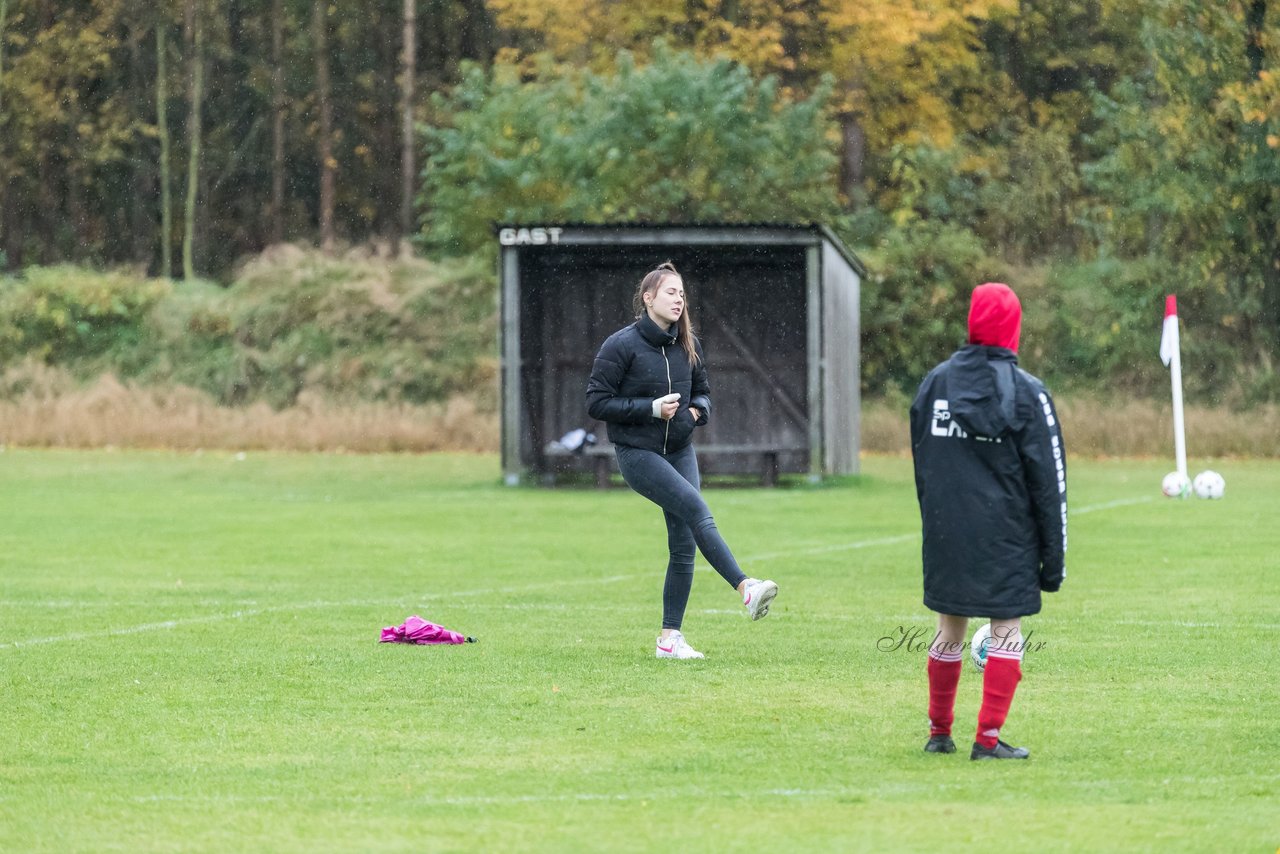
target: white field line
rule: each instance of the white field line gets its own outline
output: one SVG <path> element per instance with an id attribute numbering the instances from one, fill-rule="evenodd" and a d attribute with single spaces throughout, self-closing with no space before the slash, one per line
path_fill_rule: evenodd
<path id="1" fill-rule="evenodd" d="M 1280 623 L 1258 623 L 1234 621 L 1228 624 L 1214 622 L 1192 621 L 1133 620 L 1116 620 L 1114 625 L 1126 625 L 1177 628 L 1204 628 L 1229 630 L 1236 631 L 1242 628 L 1270 630 L 1280 629 Z"/>
<path id="2" fill-rule="evenodd" d="M 742 563 L 746 564 L 802 555 L 812 555 L 859 549 L 885 545 L 893 545 L 920 539 L 920 533 L 912 533 L 842 544 L 803 548 L 757 555 L 743 559 Z"/>
<path id="3" fill-rule="evenodd" d="M 182 626 L 237 619 L 287 611 L 308 610 L 331 607 L 381 606 L 401 604 L 403 597 L 397 599 L 325 601 L 314 601 L 259 608 L 237 610 L 232 612 L 149 623 L 128 627 L 91 632 L 78 632 L 5 643 L 0 643 L 0 649 L 7 649 L 117 636 L 172 629 Z M 422 598 L 432 600 L 447 599 L 501 592 L 505 594 L 528 592 L 550 587 L 555 588 L 572 585 L 612 583 L 641 576 L 638 573 L 600 578 L 556 581 L 511 588 L 500 588 L 428 595 Z"/>
<path id="4" fill-rule="evenodd" d="M 915 532 L 908 534 L 897 535 L 843 544 L 811 547 L 756 555 L 742 560 L 743 563 L 763 561 L 791 556 L 821 554 L 886 545 L 893 545 L 920 539 L 920 533 Z M 1111 501 L 1069 510 L 1071 516 L 1087 514 L 1093 512 L 1144 503 L 1154 500 L 1150 495 Z"/>
<path id="5" fill-rule="evenodd" d="M 132 634 L 206 622 L 246 618 L 266 613 L 312 608 L 397 605 L 399 601 L 385 600 L 345 600 L 341 601 L 319 601 L 296 605 L 276 606 L 187 619 L 166 621 L 102 632 L 34 639 L 6 644 L 0 644 L 0 648 L 37 645 L 67 640 L 86 639 L 96 637 Z M 1187 628 L 1280 630 L 1280 623 L 1234 621 L 1231 625 L 1216 622 L 1188 621 L 1141 620 L 1127 619 L 1111 621 L 1107 625 Z M 504 610 L 526 612 L 580 613 L 584 606 L 558 603 L 483 602 L 467 605 L 472 610 Z M 801 615 L 778 612 L 771 613 L 771 619 L 786 619 L 800 615 L 806 620 L 856 622 L 865 622 L 865 615 L 806 611 Z M 879 618 L 888 623 L 907 625 L 931 625 L 936 616 L 932 612 L 906 615 L 885 615 Z M 647 614 L 653 612 L 653 607 L 646 605 L 590 605 L 591 612 L 622 614 Z M 708 616 L 727 616 L 747 620 L 748 614 L 741 608 L 722 609 L 708 608 L 691 610 L 687 613 Z M 433 599 L 450 598 L 446 595 L 432 597 Z"/>
<path id="6" fill-rule="evenodd" d="M 867 794 L 867 790 L 853 787 L 748 789 L 737 788 L 724 792 L 693 791 L 670 787 L 658 791 L 634 793 L 579 792 L 575 793 L 496 796 L 409 796 L 390 794 L 385 798 L 363 795 L 340 798 L 346 804 L 374 804 L 388 801 L 423 806 L 482 806 L 550 803 L 660 801 L 693 797 L 710 800 L 736 800 L 765 797 L 776 798 L 814 799 L 833 798 Z M 306 803 L 308 796 L 161 793 L 117 799 L 135 803 L 242 804 L 291 802 Z M 1230 776 L 1201 776 L 1187 775 L 1162 779 L 1162 785 L 1218 786 L 1231 783 L 1272 783 L 1280 781 L 1280 774 L 1243 772 Z M 913 789 L 968 791 L 969 783 L 935 781 L 931 783 L 893 786 L 898 791 Z M 1081 781 L 1082 788 L 1095 788 L 1100 784 L 1096 781 Z M 16 797 L 0 796 L 0 802 L 15 801 Z"/>
<path id="7" fill-rule="evenodd" d="M 826 799 L 867 794 L 867 788 L 844 787 L 737 789 L 721 792 L 693 791 L 672 787 L 657 791 L 634 793 L 587 792 L 498 796 L 408 796 L 390 794 L 385 798 L 363 795 L 341 799 L 346 803 L 374 804 L 392 800 L 400 804 L 449 807 L 521 805 L 520 804 L 661 801 L 694 797 L 711 802 L 760 798 Z M 304 803 L 308 798 L 277 795 L 190 795 L 166 793 L 134 796 L 126 800 L 136 803 L 273 803 L 285 801 Z M 1241 775 L 1211 777 L 1187 775 L 1162 779 L 1162 785 L 1220 786 L 1226 784 L 1248 782 L 1253 785 L 1280 781 L 1280 773 L 1245 773 Z M 894 790 L 967 791 L 969 783 L 935 782 L 929 783 L 897 785 Z M 1101 785 L 1096 781 L 1081 781 L 1081 788 L 1090 789 Z"/>
<path id="8" fill-rule="evenodd" d="M 1069 510 L 1069 516 L 1081 515 L 1098 511 L 1139 504 L 1149 502 L 1153 500 L 1153 496 L 1142 496 L 1126 499 L 1121 499 L 1098 504 L 1090 505 L 1077 509 L 1073 509 Z"/>
<path id="9" fill-rule="evenodd" d="M 285 611 L 309 610 L 328 607 L 350 607 L 364 605 L 394 605 L 403 602 L 407 596 L 395 599 L 373 600 L 318 601 L 251 609 L 243 609 L 227 613 L 146 623 L 128 627 L 91 632 L 79 632 L 1 643 L 0 650 L 130 635 L 200 624 L 238 619 Z M 607 584 L 643 577 L 648 573 L 632 573 L 601 578 L 551 581 L 518 587 L 487 588 L 423 596 L 425 600 L 449 599 L 496 594 L 506 595 L 582 584 Z M 746 564 L 799 555 L 820 554 L 898 544 L 918 539 L 918 532 L 846 543 L 755 555 L 741 560 Z M 1071 512 L 1075 515 L 1150 501 L 1148 496 L 1090 505 Z M 20 603 L 30 608 L 32 603 Z"/>
<path id="10" fill-rule="evenodd" d="M 506 594 L 536 591 L 540 589 L 586 584 L 606 584 L 641 577 L 640 572 L 601 578 L 559 580 L 514 587 L 479 589 L 446 593 L 431 593 L 419 598 L 438 599 L 447 599 L 499 593 Z M 344 600 L 340 602 L 314 602 L 283 606 L 270 606 L 260 609 L 245 609 L 222 616 L 227 619 L 269 611 L 294 610 L 313 607 L 373 605 L 395 604 L 407 596 L 393 601 L 388 599 L 366 600 Z M 0 600 L 0 607 L 16 607 L 25 608 L 94 607 L 93 602 L 88 605 L 70 600 L 48 601 Z M 200 600 L 199 604 L 220 604 L 216 601 Z M 107 602 L 99 607 L 115 607 L 118 603 Z M 247 601 L 245 605 L 257 605 L 255 601 Z"/>
<path id="11" fill-rule="evenodd" d="M 285 608 L 264 608 L 176 620 L 171 620 L 142 624 L 130 627 L 92 632 L 80 632 L 16 641 L 0 644 L 0 649 L 12 649 L 56 643 L 98 639 L 109 637 L 137 634 L 153 631 L 173 629 L 182 626 L 229 620 L 258 615 L 273 610 L 281 610 Z"/>
<path id="12" fill-rule="evenodd" d="M 663 800 L 675 797 L 690 797 L 688 793 L 674 794 L 668 791 L 647 793 L 569 793 L 556 795 L 450 796 L 397 797 L 396 802 L 423 806 L 483 806 L 578 802 L 618 802 Z M 294 799 L 276 795 L 247 796 L 227 795 L 189 795 L 160 794 L 133 797 L 131 801 L 143 803 L 160 802 L 268 803 Z M 822 798 L 837 797 L 853 793 L 852 789 L 773 789 L 751 792 L 698 793 L 698 797 L 739 799 L 743 797 L 807 797 Z M 383 799 L 358 796 L 353 798 L 344 798 L 344 802 L 377 803 Z"/>

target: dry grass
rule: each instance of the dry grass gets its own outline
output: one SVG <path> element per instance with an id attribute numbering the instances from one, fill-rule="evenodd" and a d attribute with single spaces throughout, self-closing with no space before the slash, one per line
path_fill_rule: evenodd
<path id="1" fill-rule="evenodd" d="M 30 363 L 5 374 L 0 385 L 8 392 L 0 402 L 0 443 L 34 447 L 161 447 L 181 449 L 211 448 L 370 452 L 491 451 L 498 447 L 498 416 L 462 395 L 440 405 L 413 406 L 371 403 L 339 404 L 304 394 L 296 406 L 277 412 L 263 403 L 239 409 L 219 406 L 207 394 L 185 387 L 158 389 L 123 384 L 108 374 L 87 388 L 79 388 L 58 370 L 34 368 Z"/>
<path id="2" fill-rule="evenodd" d="M 86 388 L 58 369 L 29 360 L 0 374 L 0 444 L 40 447 L 136 447 L 258 449 L 367 452 L 496 451 L 499 446 L 496 387 L 474 396 L 456 396 L 443 404 L 421 406 L 364 402 L 343 404 L 305 392 L 294 407 L 275 411 L 263 403 L 241 408 L 218 406 L 208 394 L 186 387 L 138 387 L 106 374 Z M 1089 457 L 1172 456 L 1172 421 L 1169 403 L 1146 400 L 1110 401 L 1076 397 L 1058 397 L 1057 402 L 1070 453 Z M 1242 411 L 1189 407 L 1186 412 L 1188 451 L 1192 457 L 1280 457 L 1280 407 L 1268 406 Z M 909 454 L 908 400 L 898 397 L 863 401 L 862 449 L 867 452 Z"/>
<path id="3" fill-rule="evenodd" d="M 1137 399 L 1117 401 L 1059 396 L 1056 400 L 1068 449 L 1071 454 L 1092 457 L 1113 457 L 1172 456 L 1174 452 L 1171 403 Z M 1188 406 L 1185 411 L 1187 446 L 1190 457 L 1280 457 L 1280 406 L 1262 406 L 1242 411 Z M 862 446 L 865 451 L 906 454 L 910 451 L 907 411 L 909 404 L 900 400 L 881 401 L 864 401 L 862 428 Z"/>

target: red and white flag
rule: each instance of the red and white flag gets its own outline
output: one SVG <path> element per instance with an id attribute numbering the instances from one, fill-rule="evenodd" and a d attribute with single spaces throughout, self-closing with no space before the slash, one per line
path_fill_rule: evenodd
<path id="1" fill-rule="evenodd" d="M 1179 326 L 1175 295 L 1166 295 L 1166 307 L 1159 352 L 1164 365 L 1170 368 L 1174 424 L 1175 454 L 1177 470 L 1185 479 L 1187 473 L 1186 462 L 1184 417 L 1183 410 Z"/>
<path id="2" fill-rule="evenodd" d="M 1175 294 L 1166 296 L 1166 309 L 1161 338 L 1159 352 L 1161 360 L 1166 367 L 1170 365 L 1171 361 L 1179 350 L 1179 329 Z"/>

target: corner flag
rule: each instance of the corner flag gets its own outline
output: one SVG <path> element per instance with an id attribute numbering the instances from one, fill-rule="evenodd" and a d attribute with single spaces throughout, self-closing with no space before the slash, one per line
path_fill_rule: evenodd
<path id="1" fill-rule="evenodd" d="M 1179 352 L 1179 332 L 1176 301 L 1176 295 L 1167 295 L 1166 300 L 1166 308 L 1159 351 L 1162 362 L 1166 367 L 1170 366 L 1170 362 Z"/>
<path id="2" fill-rule="evenodd" d="M 1166 295 L 1166 309 L 1159 351 L 1162 362 L 1171 369 L 1175 448 L 1177 471 L 1186 477 L 1187 473 L 1185 445 L 1185 435 L 1181 375 L 1179 327 L 1175 295 Z"/>

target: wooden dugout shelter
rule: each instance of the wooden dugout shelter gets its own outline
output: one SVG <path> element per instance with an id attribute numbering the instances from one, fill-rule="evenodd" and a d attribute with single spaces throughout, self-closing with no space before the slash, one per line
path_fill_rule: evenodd
<path id="1" fill-rule="evenodd" d="M 593 471 L 602 486 L 617 467 L 603 425 L 587 416 L 584 395 L 595 353 L 606 337 L 635 319 L 630 305 L 639 280 L 662 261 L 672 260 L 685 280 L 689 312 L 707 358 L 713 405 L 711 423 L 695 432 L 695 446 L 703 474 L 759 474 L 768 485 L 781 473 L 806 473 L 813 477 L 858 473 L 860 396 L 859 343 L 860 284 L 866 267 L 823 225 L 729 224 L 673 225 L 669 224 L 585 225 L 499 226 L 500 260 L 501 441 L 504 477 L 510 485 L 529 475 L 550 483 L 559 472 Z M 595 435 L 598 442 L 567 453 L 554 442 L 577 427 Z"/>

